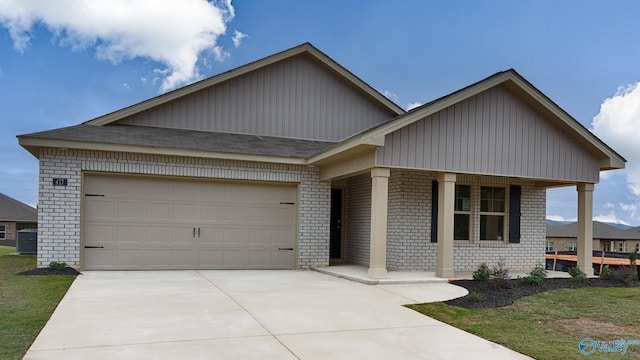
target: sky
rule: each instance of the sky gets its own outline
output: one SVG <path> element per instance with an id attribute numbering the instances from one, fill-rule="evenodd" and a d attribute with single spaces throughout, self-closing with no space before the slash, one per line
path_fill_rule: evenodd
<path id="1" fill-rule="evenodd" d="M 330 0 L 216 1 L 196 0 L 0 0 L 0 192 L 36 207 L 38 199 L 38 160 L 18 145 L 17 135 L 74 125 L 111 112 L 308 41 L 404 109 L 426 103 L 503 70 L 513 68 L 588 129 L 628 160 L 626 169 L 603 172 L 594 192 L 594 220 L 640 226 L 640 2 L 635 0 L 607 1 L 498 0 L 486 1 Z M 577 210 L 576 187 L 548 190 L 547 219 L 575 221 Z"/>

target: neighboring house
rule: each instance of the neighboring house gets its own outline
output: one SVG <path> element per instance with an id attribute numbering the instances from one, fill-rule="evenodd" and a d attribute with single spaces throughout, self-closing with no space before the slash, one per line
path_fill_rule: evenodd
<path id="1" fill-rule="evenodd" d="M 600 171 L 623 168 L 626 161 L 513 70 L 503 71 L 444 97 L 407 112 L 308 43 L 75 126 L 19 136 L 19 143 L 40 161 L 40 214 L 38 266 L 45 266 L 56 259 L 81 269 L 300 269 L 329 266 L 331 257 L 369 267 L 369 277 L 384 278 L 388 270 L 431 270 L 441 277 L 452 277 L 455 271 L 471 271 L 482 262 L 493 263 L 504 257 L 510 269 L 529 270 L 544 259 L 546 188 L 569 185 L 577 187 L 581 241 L 587 242 L 580 267 L 591 269 L 591 243 L 592 193 Z"/>
<path id="2" fill-rule="evenodd" d="M 38 211 L 34 208 L 10 197 L 1 193 L 0 194 L 0 245 L 11 246 L 16 246 L 17 231 L 24 229 L 37 229 Z"/>
<path id="3" fill-rule="evenodd" d="M 609 252 L 632 252 L 635 250 L 640 252 L 640 228 L 633 228 L 625 230 L 601 222 L 593 221 L 593 250 Z M 547 252 L 562 251 L 576 251 L 577 247 L 577 223 L 566 224 L 568 225 L 556 226 L 547 225 L 547 243 L 546 248 Z"/>

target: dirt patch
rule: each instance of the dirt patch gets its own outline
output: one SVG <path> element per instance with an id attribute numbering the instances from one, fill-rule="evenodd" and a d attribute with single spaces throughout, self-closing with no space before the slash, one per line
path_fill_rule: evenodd
<path id="1" fill-rule="evenodd" d="M 492 308 L 510 305 L 513 301 L 526 296 L 551 290 L 567 288 L 592 287 L 626 287 L 624 283 L 596 278 L 581 282 L 563 278 L 556 278 L 552 279 L 546 279 L 542 284 L 538 286 L 523 284 L 517 279 L 512 279 L 506 280 L 504 288 L 497 288 L 489 282 L 483 282 L 471 280 L 456 280 L 451 283 L 466 288 L 470 293 L 463 297 L 444 302 L 449 305 L 468 308 Z M 633 282 L 630 286 L 640 286 L 640 282 Z"/>
<path id="2" fill-rule="evenodd" d="M 82 275 L 76 269 L 69 267 L 64 268 L 66 269 L 60 270 L 56 270 L 49 267 L 43 268 L 38 268 L 21 272 L 20 275 Z"/>
<path id="3" fill-rule="evenodd" d="M 554 321 L 549 325 L 573 337 L 580 338 L 584 338 L 588 337 L 595 338 L 621 338 L 635 333 L 634 329 L 630 327 L 622 326 L 611 323 L 597 321 L 587 318 L 580 318 L 576 319 L 565 319 Z"/>

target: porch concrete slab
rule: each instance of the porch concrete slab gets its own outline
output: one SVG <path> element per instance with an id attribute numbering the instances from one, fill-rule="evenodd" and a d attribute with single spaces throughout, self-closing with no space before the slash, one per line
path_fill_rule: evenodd
<path id="1" fill-rule="evenodd" d="M 361 265 L 345 264 L 325 267 L 313 267 L 312 270 L 337 277 L 372 285 L 379 284 L 408 284 L 431 283 L 446 283 L 449 279 L 436 277 L 435 271 L 388 271 L 386 278 L 380 279 L 374 279 L 369 277 L 367 268 Z"/>
<path id="2" fill-rule="evenodd" d="M 284 359 L 367 358 L 371 359 L 408 358 L 450 359 L 471 358 L 521 359 L 521 355 L 408 309 L 401 305 L 431 299 L 447 298 L 461 294 L 457 287 L 444 283 L 420 284 L 366 285 L 310 271 L 177 271 L 103 272 L 93 271 L 78 277 L 26 355 L 25 359 L 66 359 L 107 358 L 130 359 L 148 358 L 161 359 L 190 358 L 243 359 Z"/>

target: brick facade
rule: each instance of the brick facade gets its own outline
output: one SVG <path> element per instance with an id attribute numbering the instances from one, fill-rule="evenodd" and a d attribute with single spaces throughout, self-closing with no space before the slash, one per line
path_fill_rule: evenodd
<path id="1" fill-rule="evenodd" d="M 63 261 L 71 266 L 80 267 L 81 184 L 83 171 L 130 174 L 165 175 L 164 176 L 299 183 L 297 267 L 302 269 L 314 266 L 326 266 L 329 262 L 330 183 L 318 181 L 318 169 L 313 167 L 264 163 L 122 153 L 47 149 L 40 155 L 40 184 L 38 266 L 46 266 L 52 261 Z M 431 243 L 431 200 L 432 182 L 436 177 L 436 173 L 404 170 L 392 170 L 389 180 L 389 193 L 387 243 L 387 269 L 392 270 L 434 270 L 436 262 L 436 243 Z M 546 193 L 544 188 L 536 188 L 532 182 L 510 180 L 506 178 L 460 175 L 456 181 L 472 185 L 474 213 L 479 213 L 479 189 L 481 185 L 522 185 L 521 243 L 517 244 L 478 241 L 456 242 L 454 246 L 454 266 L 456 271 L 474 270 L 481 262 L 492 264 L 504 257 L 508 267 L 514 270 L 528 270 L 544 259 L 545 240 L 545 207 Z M 367 173 L 339 182 L 344 188 L 345 214 L 344 259 L 352 263 L 369 266 L 371 195 L 371 176 Z M 472 230 L 472 239 L 479 239 L 479 222 L 476 214 Z M 53 186 L 52 178 L 68 178 L 67 186 Z"/>
<path id="2" fill-rule="evenodd" d="M 48 266 L 51 261 L 65 261 L 69 266 L 80 267 L 81 184 L 83 171 L 111 173 L 239 180 L 248 180 L 298 183 L 298 246 L 297 267 L 302 269 L 314 266 L 328 266 L 329 259 L 330 184 L 318 181 L 318 168 L 305 166 L 167 156 L 74 150 L 45 149 L 40 153 L 38 267 Z M 68 178 L 67 186 L 53 186 L 52 178 Z"/>
<path id="3" fill-rule="evenodd" d="M 522 190 L 521 199 L 521 241 L 517 244 L 479 241 L 479 215 L 475 215 L 472 224 L 472 240 L 468 242 L 458 241 L 454 243 L 454 270 L 459 271 L 474 270 L 480 263 L 485 262 L 491 265 L 504 258 L 508 267 L 513 270 L 529 270 L 539 263 L 544 263 L 545 238 L 546 192 L 545 188 L 536 188 L 532 181 L 516 181 L 498 177 L 459 175 L 457 181 L 472 186 L 473 205 L 472 214 L 479 214 L 480 185 L 520 185 Z M 436 265 L 436 252 L 437 244 L 431 242 L 431 201 L 432 181 L 436 179 L 436 173 L 402 170 L 392 170 L 389 182 L 388 224 L 387 235 L 387 269 L 392 270 L 434 270 Z M 345 260 L 366 266 L 369 264 L 369 245 L 371 180 L 369 174 L 346 179 L 346 246 L 347 252 Z"/>

